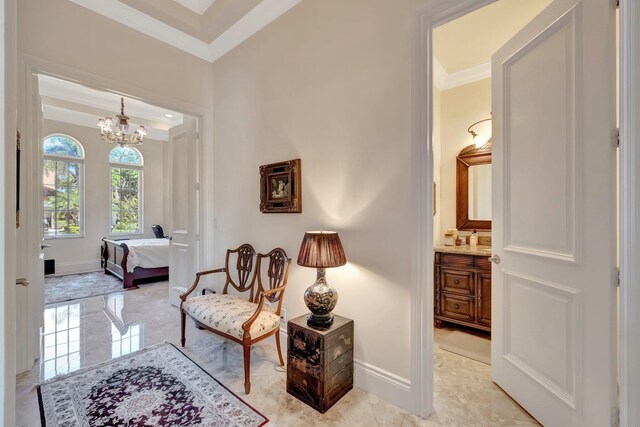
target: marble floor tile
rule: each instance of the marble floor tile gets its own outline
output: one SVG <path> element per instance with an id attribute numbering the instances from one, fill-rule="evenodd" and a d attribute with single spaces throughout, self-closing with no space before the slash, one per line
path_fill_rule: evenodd
<path id="1" fill-rule="evenodd" d="M 319 413 L 285 392 L 286 373 L 279 368 L 274 340 L 265 340 L 252 347 L 251 380 L 253 389 L 250 395 L 244 395 L 242 350 L 241 346 L 194 327 L 190 320 L 187 326 L 187 344 L 183 350 L 189 357 L 235 393 L 270 419 L 270 426 L 482 426 L 515 426 L 538 425 L 531 417 L 490 380 L 490 366 L 441 350 L 436 344 L 453 329 L 436 330 L 434 350 L 435 376 L 435 412 L 427 419 L 422 419 L 356 387 L 324 414 Z M 136 290 L 52 304 L 45 307 L 45 329 L 42 338 L 42 358 L 31 371 L 19 375 L 17 379 L 17 417 L 19 426 L 40 426 L 36 384 L 43 380 L 112 359 L 161 342 L 170 342 L 179 347 L 180 327 L 178 308 L 168 305 L 168 282 L 160 282 L 142 285 Z"/>

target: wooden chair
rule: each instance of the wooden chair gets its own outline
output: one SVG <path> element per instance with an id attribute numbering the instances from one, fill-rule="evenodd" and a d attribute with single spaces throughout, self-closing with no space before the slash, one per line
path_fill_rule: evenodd
<path id="1" fill-rule="evenodd" d="M 283 249 L 277 248 L 266 254 L 257 254 L 251 245 L 244 244 L 233 250 L 227 250 L 224 268 L 198 272 L 191 288 L 181 296 L 181 346 L 185 346 L 185 330 L 186 316 L 189 315 L 199 327 L 243 345 L 244 355 L 245 393 L 250 394 L 250 346 L 274 334 L 280 365 L 285 366 L 280 343 L 280 314 L 291 261 Z M 226 273 L 226 280 L 222 294 L 207 294 L 186 299 L 196 288 L 202 276 L 215 273 Z M 237 295 L 228 295 L 229 285 L 241 294 L 249 292 L 249 298 L 245 299 Z M 236 259 L 235 268 L 230 265 L 232 257 Z M 252 269 L 254 256 L 257 260 L 255 270 Z M 271 304 L 265 305 L 266 300 Z"/>

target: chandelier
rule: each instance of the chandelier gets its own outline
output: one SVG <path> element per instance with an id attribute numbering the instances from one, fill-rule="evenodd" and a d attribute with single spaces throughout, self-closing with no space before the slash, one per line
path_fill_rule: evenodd
<path id="1" fill-rule="evenodd" d="M 124 146 L 137 146 L 142 145 L 144 137 L 147 135 L 147 131 L 145 127 L 141 126 L 131 135 L 127 134 L 129 127 L 129 117 L 124 114 L 124 98 L 121 98 L 121 114 L 117 115 L 117 123 L 114 123 L 112 117 L 100 118 L 97 125 L 100 130 L 100 134 L 103 140 L 110 144 L 118 144 Z"/>

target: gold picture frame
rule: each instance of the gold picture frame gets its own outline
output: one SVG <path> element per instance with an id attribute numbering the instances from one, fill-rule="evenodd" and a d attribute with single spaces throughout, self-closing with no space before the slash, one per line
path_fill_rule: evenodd
<path id="1" fill-rule="evenodd" d="M 300 159 L 291 160 L 259 166 L 260 176 L 260 211 L 263 213 L 302 213 L 301 182 L 301 163 Z"/>

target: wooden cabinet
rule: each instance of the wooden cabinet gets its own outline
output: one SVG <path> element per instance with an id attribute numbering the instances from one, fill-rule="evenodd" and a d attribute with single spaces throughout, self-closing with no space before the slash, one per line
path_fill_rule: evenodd
<path id="1" fill-rule="evenodd" d="M 458 253 L 451 253 L 436 251 L 435 256 L 434 274 L 435 290 L 434 301 L 435 323 L 436 327 L 442 327 L 444 321 L 487 331 L 491 331 L 491 264 L 488 260 L 489 255 Z"/>
<path id="2" fill-rule="evenodd" d="M 334 322 L 330 328 L 322 330 L 309 327 L 306 322 L 306 315 L 295 318 L 288 323 L 287 380 L 287 392 L 317 410 L 324 413 L 353 387 L 353 321 L 334 314 Z"/>

